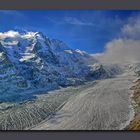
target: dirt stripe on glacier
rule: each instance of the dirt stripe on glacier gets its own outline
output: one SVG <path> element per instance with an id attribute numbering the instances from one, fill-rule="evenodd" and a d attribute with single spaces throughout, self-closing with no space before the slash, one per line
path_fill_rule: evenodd
<path id="1" fill-rule="evenodd" d="M 134 110 L 132 104 L 132 99 L 133 91 L 129 89 L 132 87 L 132 82 L 135 78 L 135 75 L 132 73 L 128 73 L 128 72 L 118 76 L 115 78 L 102 80 L 97 84 L 93 86 L 92 85 L 86 89 L 82 90 L 78 95 L 68 100 L 68 102 L 50 119 L 44 122 L 33 128 L 31 129 L 36 130 L 120 130 L 126 128 L 134 117 Z"/>

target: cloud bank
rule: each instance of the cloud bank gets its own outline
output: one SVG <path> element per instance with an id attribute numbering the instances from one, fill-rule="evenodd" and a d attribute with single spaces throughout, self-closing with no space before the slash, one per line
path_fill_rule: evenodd
<path id="1" fill-rule="evenodd" d="M 104 63 L 125 63 L 140 62 L 140 15 L 135 16 L 131 17 L 130 17 L 127 24 L 126 24 L 122 27 L 121 32 L 118 38 L 116 38 L 107 43 L 105 47 L 105 52 L 103 53 L 93 55 L 95 58 Z"/>
<path id="2" fill-rule="evenodd" d="M 15 38 L 24 38 L 28 39 L 34 37 L 34 35 L 38 32 L 27 32 L 20 34 L 19 32 L 12 30 L 11 30 L 7 32 L 0 32 L 0 41 L 3 40 L 4 40 L 4 39 L 9 37 L 14 39 Z"/>

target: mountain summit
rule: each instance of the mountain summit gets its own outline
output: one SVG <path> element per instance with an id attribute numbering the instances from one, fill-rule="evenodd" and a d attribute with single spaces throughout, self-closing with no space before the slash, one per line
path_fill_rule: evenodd
<path id="1" fill-rule="evenodd" d="M 55 89 L 61 86 L 62 87 L 79 84 L 83 82 L 88 78 L 92 76 L 94 79 L 95 73 L 96 75 L 96 79 L 103 75 L 106 77 L 106 73 L 103 68 L 93 64 L 97 62 L 91 55 L 83 51 L 77 49 L 77 50 L 70 49 L 65 43 L 59 40 L 55 39 L 50 39 L 40 32 L 23 32 L 23 33 L 15 31 L 7 31 L 9 32 L 0 33 L 0 101 L 4 101 L 23 100 L 32 97 L 32 93 L 35 92 L 47 91 L 50 90 Z M 98 76 L 97 75 L 99 71 Z"/>

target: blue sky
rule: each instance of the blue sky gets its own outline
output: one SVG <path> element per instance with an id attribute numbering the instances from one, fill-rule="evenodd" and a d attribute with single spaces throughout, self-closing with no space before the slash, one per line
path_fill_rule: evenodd
<path id="1" fill-rule="evenodd" d="M 119 34 L 122 28 L 128 21 L 130 17 L 137 15 L 140 11 L 127 11 L 119 10 L 121 11 L 115 10 L 114 11 L 108 10 L 54 10 L 17 10 L 19 11 L 13 10 L 0 10 L 0 32 L 4 32 L 10 30 L 19 30 L 36 31 L 40 31 L 44 33 L 46 35 L 51 38 L 56 38 L 63 41 L 71 47 L 71 48 L 76 49 L 80 49 L 86 51 L 90 53 L 98 53 L 103 52 L 105 48 L 105 44 L 114 38 L 115 38 L 120 35 Z"/>

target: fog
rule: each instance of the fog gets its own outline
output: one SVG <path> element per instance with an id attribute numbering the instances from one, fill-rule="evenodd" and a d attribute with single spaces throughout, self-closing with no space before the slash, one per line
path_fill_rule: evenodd
<path id="1" fill-rule="evenodd" d="M 113 39 L 112 41 L 108 42 L 105 46 L 105 51 L 102 53 L 93 55 L 95 58 L 104 63 L 124 63 L 128 62 L 128 63 L 140 61 L 140 15 L 136 15 L 138 16 L 131 17 L 128 21 L 128 23 L 123 26 L 120 33 L 118 37 Z"/>

